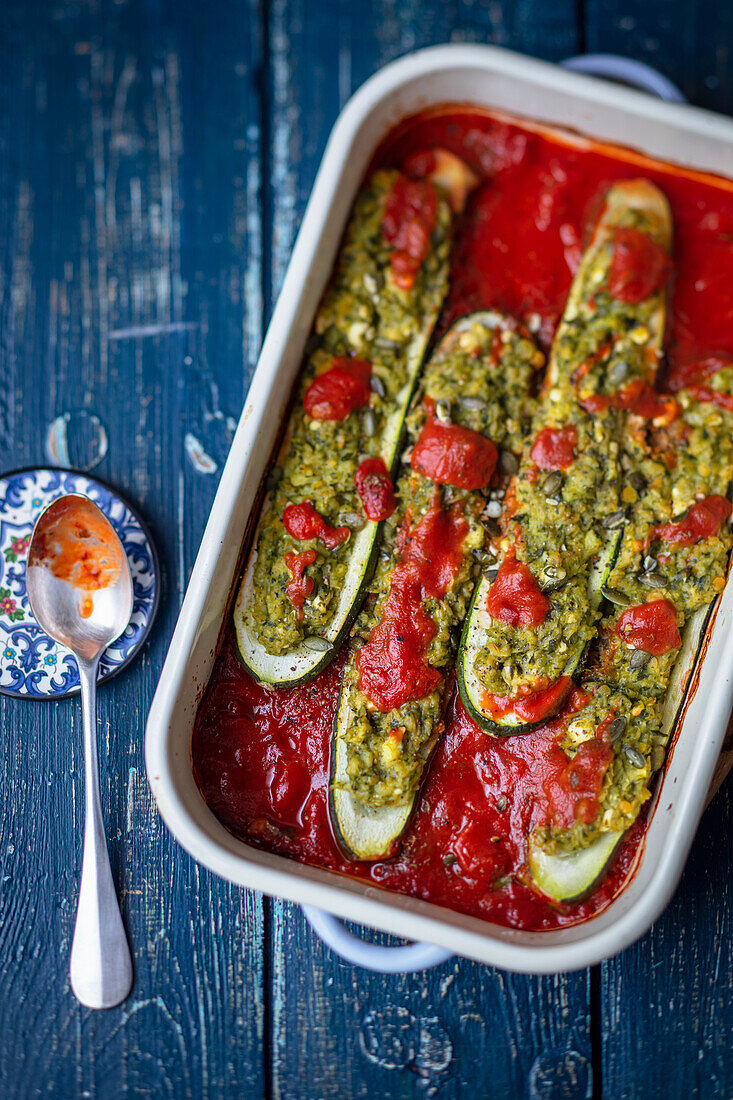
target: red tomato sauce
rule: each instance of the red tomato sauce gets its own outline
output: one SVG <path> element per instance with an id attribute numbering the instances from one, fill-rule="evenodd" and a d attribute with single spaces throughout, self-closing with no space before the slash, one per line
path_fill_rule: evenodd
<path id="1" fill-rule="evenodd" d="M 633 304 L 643 301 L 664 285 L 670 276 L 672 268 L 670 257 L 663 247 L 647 234 L 635 228 L 616 228 L 613 237 L 613 253 L 608 283 L 609 294 L 618 300 Z"/>
<path id="2" fill-rule="evenodd" d="M 687 392 L 697 401 L 717 404 L 717 405 L 730 411 L 733 411 L 733 396 L 715 390 L 709 387 L 698 385 L 693 385 L 687 388 Z"/>
<path id="3" fill-rule="evenodd" d="M 487 597 L 486 605 L 490 615 L 497 620 L 517 628 L 536 627 L 545 622 L 550 606 L 548 598 L 541 591 L 531 570 L 523 563 L 516 560 L 512 553 L 508 553 L 503 560 Z"/>
<path id="4" fill-rule="evenodd" d="M 444 596 L 460 565 L 462 543 L 469 526 L 457 508 L 443 510 L 437 497 L 432 506 L 412 531 L 408 517 L 400 534 L 401 551 L 381 619 L 356 657 L 360 688 L 378 710 L 386 712 L 405 703 L 428 695 L 442 682 L 443 674 L 427 662 L 427 649 L 435 631 L 434 623 L 422 606 L 426 598 L 440 599 Z"/>
<path id="5" fill-rule="evenodd" d="M 574 425 L 567 425 L 560 428 L 545 427 L 539 432 L 530 452 L 530 456 L 534 464 L 538 467 L 546 470 L 565 469 L 571 466 L 575 457 L 575 447 L 577 443 L 577 431 Z"/>
<path id="6" fill-rule="evenodd" d="M 333 527 L 329 526 L 310 501 L 306 500 L 300 503 L 287 505 L 283 512 L 283 524 L 287 533 L 296 540 L 319 539 L 327 549 L 331 550 L 347 541 L 351 533 L 349 528 L 345 526 Z"/>
<path id="7" fill-rule="evenodd" d="M 481 700 L 492 720 L 499 720 L 511 711 L 526 723 L 535 723 L 550 717 L 557 713 L 570 690 L 572 682 L 569 676 L 564 676 L 551 683 L 546 682 L 540 686 L 535 685 L 535 690 L 523 692 L 517 695 L 499 696 L 486 692 Z"/>
<path id="8" fill-rule="evenodd" d="M 663 599 L 628 608 L 620 615 L 616 629 L 620 637 L 629 645 L 636 649 L 640 649 L 654 656 L 660 656 L 681 645 L 681 638 L 678 630 L 675 607 L 670 601 Z"/>
<path id="9" fill-rule="evenodd" d="M 529 733 L 500 740 L 481 732 L 451 692 L 444 733 L 429 769 L 412 823 L 395 858 L 371 865 L 349 863 L 339 852 L 327 817 L 330 740 L 343 657 L 308 685 L 279 693 L 254 683 L 238 661 L 232 627 L 227 620 L 212 677 L 197 716 L 192 751 L 196 780 L 213 811 L 233 833 L 256 845 L 378 885 L 504 925 L 528 929 L 555 929 L 593 916 L 611 901 L 627 878 L 644 831 L 643 813 L 626 837 L 607 875 L 588 899 L 577 905 L 553 905 L 532 889 L 526 867 L 526 837 L 531 828 L 563 810 L 563 772 L 567 789 L 592 800 L 604 758 L 602 730 L 578 766 L 579 788 L 572 788 L 567 760 L 557 756 L 559 723 L 551 721 Z M 483 182 L 471 195 L 456 231 L 450 292 L 438 326 L 441 333 L 459 316 L 476 309 L 506 310 L 529 327 L 544 349 L 548 349 L 587 235 L 605 189 L 617 179 L 645 176 L 659 184 L 671 203 L 674 220 L 674 272 L 669 282 L 666 388 L 672 391 L 697 383 L 714 369 L 709 362 L 733 360 L 733 189 L 726 183 L 679 172 L 626 151 L 577 143 L 478 112 L 452 110 L 411 120 L 388 138 L 374 165 L 403 167 L 409 155 L 433 146 L 444 147 L 466 160 Z M 401 220 L 393 213 L 389 232 L 398 235 Z"/>
<path id="10" fill-rule="evenodd" d="M 655 528 L 649 537 L 649 542 L 658 539 L 675 546 L 688 546 L 716 534 L 731 514 L 731 503 L 726 497 L 713 495 L 702 499 L 691 506 L 680 520 L 661 525 Z"/>
<path id="11" fill-rule="evenodd" d="M 359 358 L 334 357 L 330 368 L 311 382 L 304 395 L 303 402 L 306 413 L 313 419 L 327 421 L 339 421 L 345 419 L 353 411 L 369 403 L 370 395 L 371 364 Z"/>
<path id="12" fill-rule="evenodd" d="M 383 459 L 376 457 L 371 457 L 363 460 L 360 464 L 354 477 L 357 492 L 368 520 L 379 521 L 387 519 L 394 513 L 396 506 L 396 500 L 392 480 Z"/>
<path id="13" fill-rule="evenodd" d="M 316 550 L 310 549 L 301 553 L 288 552 L 284 556 L 285 565 L 291 573 L 293 579 L 285 586 L 286 593 L 302 619 L 302 610 L 305 599 L 313 592 L 314 582 L 310 577 L 305 575 L 305 570 L 316 561 Z"/>
<path id="14" fill-rule="evenodd" d="M 434 187 L 427 181 L 411 179 L 401 176 L 397 180 L 386 202 L 381 227 L 384 238 L 394 249 L 390 260 L 395 284 L 402 289 L 410 289 L 414 284 L 416 276 L 431 248 L 431 235 L 436 223 L 437 209 L 437 197 Z"/>
<path id="15" fill-rule="evenodd" d="M 553 791 L 554 778 L 570 762 L 549 754 L 560 734 L 551 723 L 529 734 L 498 741 L 479 730 L 453 695 L 448 706 L 445 734 L 436 751 L 413 822 L 396 857 L 372 864 L 348 862 L 341 854 L 331 828 L 328 809 L 330 742 L 344 656 L 310 684 L 281 692 L 260 687 L 245 672 L 237 656 L 233 628 L 227 623 L 216 665 L 197 718 L 192 747 L 195 778 L 211 810 L 236 835 L 253 844 L 391 890 L 402 892 L 504 925 L 538 930 L 562 927 L 594 915 L 608 904 L 628 875 L 643 828 L 641 820 L 631 829 L 606 877 L 588 900 L 576 905 L 555 905 L 542 898 L 527 883 L 524 840 L 531 826 L 549 818 L 550 808 L 545 786 Z"/>
<path id="16" fill-rule="evenodd" d="M 54 501 L 45 516 L 43 530 L 34 538 L 28 565 L 45 566 L 58 578 L 86 593 L 112 587 L 119 578 L 123 561 L 122 552 L 118 539 L 111 539 L 107 522 L 93 502 L 74 496 Z M 93 608 L 93 601 L 84 598 L 80 603 L 80 614 L 88 618 Z"/>
<path id="17" fill-rule="evenodd" d="M 639 379 L 636 379 L 613 395 L 594 395 L 580 399 L 580 404 L 589 412 L 595 412 L 610 408 L 625 409 L 641 417 L 648 419 L 662 419 L 668 424 L 679 415 L 679 406 L 673 397 L 658 392 Z"/>
<path id="18" fill-rule="evenodd" d="M 436 484 L 447 484 L 463 490 L 478 490 L 488 485 L 495 470 L 498 454 L 496 447 L 492 441 L 480 433 L 459 425 L 444 424 L 429 415 L 412 450 L 411 467 Z"/>

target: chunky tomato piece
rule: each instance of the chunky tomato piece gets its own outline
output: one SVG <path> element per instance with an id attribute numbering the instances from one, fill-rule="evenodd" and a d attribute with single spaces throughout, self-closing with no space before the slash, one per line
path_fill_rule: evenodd
<path id="1" fill-rule="evenodd" d="M 613 255 L 609 274 L 608 289 L 613 298 L 632 304 L 638 303 L 649 297 L 666 283 L 672 269 L 671 259 L 665 249 L 647 234 L 633 228 L 616 228 L 613 237 Z"/>
<path id="2" fill-rule="evenodd" d="M 347 526 L 333 527 L 329 526 L 310 501 L 306 499 L 303 503 L 287 505 L 283 512 L 283 522 L 285 529 L 290 536 L 297 540 L 319 539 L 327 549 L 331 550 L 347 541 L 351 532 Z"/>
<path id="3" fill-rule="evenodd" d="M 493 442 L 482 434 L 459 425 L 444 424 L 436 420 L 430 415 L 424 425 L 417 441 L 412 450 L 411 467 L 436 484 L 448 484 L 464 490 L 475 490 L 485 487 L 490 481 L 495 469 L 497 460 L 497 450 Z"/>
<path id="4" fill-rule="evenodd" d="M 648 540 L 650 543 L 655 537 L 676 546 L 688 546 L 715 535 L 730 515 L 732 510 L 730 501 L 723 496 L 713 495 L 702 499 L 691 506 L 682 519 L 658 526 L 652 532 Z"/>
<path id="5" fill-rule="evenodd" d="M 293 578 L 286 586 L 285 590 L 291 602 L 298 612 L 299 618 L 302 618 L 302 610 L 305 599 L 312 593 L 314 586 L 313 580 L 305 575 L 305 569 L 316 561 L 316 550 L 310 549 L 298 554 L 291 552 L 284 554 L 284 561 Z"/>
<path id="6" fill-rule="evenodd" d="M 531 449 L 530 456 L 534 464 L 541 469 L 550 470 L 568 468 L 574 461 L 577 442 L 577 431 L 574 425 L 570 424 L 559 428 L 546 427 L 539 432 Z"/>
<path id="7" fill-rule="evenodd" d="M 677 617 L 674 605 L 666 599 L 662 599 L 626 609 L 619 618 L 617 626 L 617 634 L 631 647 L 642 650 L 654 656 L 660 656 L 667 652 L 680 646 L 681 640 L 677 625 Z"/>
<path id="8" fill-rule="evenodd" d="M 362 460 L 355 475 L 355 485 L 367 518 L 373 521 L 380 521 L 389 518 L 393 513 L 396 507 L 396 499 L 391 478 L 383 460 L 377 456 Z"/>
<path id="9" fill-rule="evenodd" d="M 411 700 L 425 697 L 441 683 L 444 674 L 428 663 L 425 656 L 436 627 L 423 605 L 425 598 L 442 599 L 458 570 L 462 554 L 461 547 L 469 526 L 457 509 L 443 510 L 436 496 L 431 507 L 412 531 L 407 520 L 400 533 L 401 552 L 392 576 L 390 589 L 381 618 L 358 653 L 356 659 L 360 688 L 378 710 L 386 712 Z"/>
<path id="10" fill-rule="evenodd" d="M 435 227 L 437 214 L 437 197 L 434 187 L 427 181 L 410 179 L 400 174 L 387 198 L 381 223 L 381 229 L 384 239 L 392 248 L 391 264 L 394 281 L 399 288 L 409 290 L 414 284 L 416 276 L 430 250 L 432 233 Z"/>
<path id="11" fill-rule="evenodd" d="M 339 421 L 344 419 L 355 410 L 369 403 L 370 397 L 371 364 L 361 359 L 338 356 L 333 358 L 331 367 L 326 371 L 315 378 L 306 389 L 303 402 L 306 413 L 313 419 L 325 421 Z"/>
<path id="12" fill-rule="evenodd" d="M 570 677 L 564 676 L 557 680 L 531 691 L 527 691 L 514 695 L 500 696 L 487 692 L 482 693 L 482 704 L 491 719 L 499 720 L 511 711 L 526 723 L 537 723 L 556 714 L 571 689 L 572 681 Z"/>
<path id="13" fill-rule="evenodd" d="M 545 621 L 550 607 L 549 601 L 540 589 L 533 574 L 525 564 L 516 560 L 512 553 L 507 555 L 502 562 L 497 576 L 491 587 L 487 600 L 487 609 L 493 618 L 518 628 L 537 627 Z"/>

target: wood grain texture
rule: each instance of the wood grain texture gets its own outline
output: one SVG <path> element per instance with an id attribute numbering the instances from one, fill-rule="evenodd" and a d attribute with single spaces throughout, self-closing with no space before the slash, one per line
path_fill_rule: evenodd
<path id="1" fill-rule="evenodd" d="M 727 1098 L 733 1096 L 733 1015 L 730 1008 L 733 1003 L 733 799 L 730 781 L 708 807 L 696 837 L 680 887 L 670 905 L 644 938 L 601 968 L 600 1024 L 604 1038 L 602 1071 L 603 1095 L 621 1100 L 664 1100 L 699 1096 Z"/>
<path id="2" fill-rule="evenodd" d="M 584 0 L 584 26 L 585 48 L 588 52 L 610 52 L 644 61 L 662 72 L 679 86 L 689 101 L 697 105 L 728 113 L 733 112 L 733 6 L 728 3 L 716 4 L 674 0 L 647 0 L 643 3 L 626 0 Z"/>
<path id="3" fill-rule="evenodd" d="M 44 461 L 45 427 L 56 415 L 81 407 L 96 413 L 108 431 L 110 451 L 94 473 L 120 487 L 151 520 L 164 563 L 164 595 L 158 627 L 136 666 L 99 693 L 102 784 L 113 866 L 134 951 L 136 984 L 128 1003 L 104 1014 L 81 1009 L 69 991 L 67 968 L 79 867 L 83 800 L 79 701 L 42 704 L 0 699 L 3 724 L 0 923 L 3 993 L 0 1005 L 0 1096 L 202 1097 L 263 1093 L 263 902 L 200 871 L 173 841 L 155 813 L 145 778 L 142 745 L 145 716 L 219 475 L 199 474 L 185 457 L 185 435 L 192 432 L 220 465 L 226 449 L 227 417 L 238 416 L 262 329 L 262 243 L 259 215 L 261 22 L 256 4 L 239 4 L 215 21 L 196 3 L 4 4 L 2 48 L 0 304 L 2 387 L 0 459 L 3 468 Z"/>

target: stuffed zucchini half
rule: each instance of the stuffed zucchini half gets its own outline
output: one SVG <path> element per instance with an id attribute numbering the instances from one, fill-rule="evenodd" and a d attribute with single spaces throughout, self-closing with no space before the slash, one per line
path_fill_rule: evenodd
<path id="1" fill-rule="evenodd" d="M 484 553 L 484 527 L 521 452 L 534 373 L 543 363 L 543 356 L 514 322 L 496 313 L 476 313 L 456 322 L 440 343 L 425 370 L 420 397 L 407 420 L 408 449 L 403 454 L 398 486 L 398 509 L 386 522 L 379 564 L 370 588 L 371 598 L 356 624 L 353 643 L 344 674 L 335 721 L 330 795 L 332 824 L 343 850 L 351 859 L 376 860 L 392 854 L 408 822 L 427 763 L 442 730 L 448 668 L 455 655 L 458 635 L 478 572 L 492 560 Z"/>
<path id="2" fill-rule="evenodd" d="M 664 331 L 665 285 L 670 269 L 671 216 L 666 199 L 652 183 L 637 179 L 612 186 L 575 278 L 553 344 L 547 377 L 518 474 L 509 490 L 499 538 L 494 542 L 498 569 L 477 585 L 458 655 L 458 685 L 464 705 L 481 727 L 498 736 L 525 732 L 559 711 L 582 667 L 597 629 L 600 611 L 627 518 L 629 498 L 619 459 L 636 417 L 658 404 L 653 389 Z"/>
<path id="3" fill-rule="evenodd" d="M 679 715 L 715 600 L 724 586 L 732 540 L 728 522 L 730 485 L 733 478 L 733 367 L 718 370 L 703 386 L 679 393 L 677 402 L 667 402 L 670 423 L 663 425 L 661 417 L 648 427 L 649 444 L 645 454 L 640 446 L 629 450 L 626 464 L 639 492 L 608 584 L 614 600 L 602 623 L 598 647 L 581 684 L 584 700 L 562 718 L 558 746 L 564 755 L 550 789 L 548 820 L 535 828 L 529 840 L 528 863 L 536 885 L 555 901 L 576 900 L 593 888 L 649 795 L 649 780 L 663 763 L 666 746 Z"/>
<path id="4" fill-rule="evenodd" d="M 418 180 L 394 171 L 376 171 L 357 197 L 330 283 L 318 311 L 292 413 L 266 495 L 233 612 L 240 657 L 246 667 L 260 681 L 284 688 L 312 678 L 330 662 L 357 612 L 374 563 L 380 525 L 394 507 L 392 476 L 405 418 L 422 360 L 447 288 L 453 210 L 478 180 L 459 159 L 437 150 L 426 163 L 428 175 Z"/>

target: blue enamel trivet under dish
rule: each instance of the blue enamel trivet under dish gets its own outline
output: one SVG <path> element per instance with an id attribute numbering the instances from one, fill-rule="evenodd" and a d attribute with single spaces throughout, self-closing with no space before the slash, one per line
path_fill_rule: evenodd
<path id="1" fill-rule="evenodd" d="M 131 620 L 122 636 L 107 649 L 101 658 L 99 678 L 105 680 L 120 671 L 131 660 L 146 638 L 157 610 L 159 591 L 157 555 L 146 527 L 129 505 L 104 484 L 76 471 L 37 467 L 0 476 L 0 693 L 24 698 L 57 699 L 80 691 L 76 659 L 65 647 L 53 641 L 38 627 L 31 613 L 26 591 L 25 562 L 29 541 L 36 519 L 48 504 L 65 493 L 81 493 L 94 501 L 111 522 L 124 546 L 133 579 L 134 602 Z"/>

